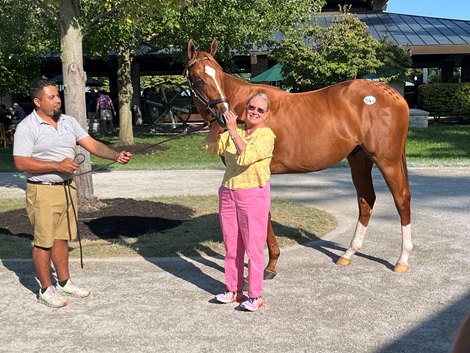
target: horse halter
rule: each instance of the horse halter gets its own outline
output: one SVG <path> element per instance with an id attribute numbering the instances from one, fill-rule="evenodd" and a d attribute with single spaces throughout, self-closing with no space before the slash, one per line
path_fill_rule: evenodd
<path id="1" fill-rule="evenodd" d="M 189 68 L 195 64 L 205 60 L 210 60 L 206 55 L 205 57 L 188 61 L 187 66 L 186 64 L 185 72 L 187 76 L 189 88 L 196 98 L 202 103 L 209 114 L 215 119 L 210 122 L 217 120 L 220 126 L 224 128 L 226 127 L 226 121 L 225 114 L 220 114 L 212 107 L 220 103 L 225 103 L 229 104 L 229 100 L 225 98 L 219 98 L 211 100 L 207 99 L 197 88 L 191 78 L 189 74 Z"/>

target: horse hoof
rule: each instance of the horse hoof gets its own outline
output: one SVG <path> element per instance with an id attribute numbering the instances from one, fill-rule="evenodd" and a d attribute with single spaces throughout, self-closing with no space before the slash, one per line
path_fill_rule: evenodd
<path id="1" fill-rule="evenodd" d="M 394 268 L 394 272 L 401 273 L 407 272 L 409 268 L 409 265 L 402 263 L 397 263 Z"/>
<path id="2" fill-rule="evenodd" d="M 351 264 L 352 260 L 350 259 L 345 258 L 343 257 L 339 257 L 337 261 L 336 262 L 337 265 L 343 266 L 347 266 Z"/>
<path id="3" fill-rule="evenodd" d="M 266 280 L 270 280 L 274 278 L 277 274 L 278 273 L 274 272 L 268 270 L 264 270 L 264 279 Z"/>

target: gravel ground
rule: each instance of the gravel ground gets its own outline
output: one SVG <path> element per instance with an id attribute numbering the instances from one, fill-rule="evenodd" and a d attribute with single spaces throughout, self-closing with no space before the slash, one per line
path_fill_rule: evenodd
<path id="1" fill-rule="evenodd" d="M 391 270 L 399 255 L 401 245 L 399 220 L 391 197 L 380 175 L 375 171 L 377 201 L 363 248 L 346 269 L 335 265 L 334 261 L 348 246 L 354 230 L 357 215 L 355 195 L 347 168 L 335 168 L 311 174 L 272 176 L 272 196 L 304 203 L 327 211 L 338 218 L 340 226 L 320 241 L 283 250 L 279 261 L 277 278 L 265 282 L 265 307 L 256 313 L 241 312 L 235 305 L 219 305 L 212 302 L 213 296 L 224 288 L 223 259 L 218 257 L 184 258 L 85 259 L 85 268 L 81 269 L 78 261 L 72 261 L 71 268 L 75 281 L 94 290 L 88 299 L 71 299 L 67 308 L 51 309 L 36 302 L 37 286 L 31 261 L 0 261 L 0 341 L 0 352 L 18 353 L 47 351 L 68 352 L 305 352 L 332 353 L 448 353 L 458 327 L 470 309 L 470 259 L 469 252 L 470 168 L 409 168 L 412 197 L 412 226 L 414 246 L 408 274 L 396 274 Z M 222 176 L 222 170 L 180 170 L 176 171 L 143 171 L 99 173 L 94 176 L 95 195 L 101 198 L 170 195 L 215 194 Z M 21 174 L 0 174 L 0 198 L 23 196 L 25 182 Z"/>

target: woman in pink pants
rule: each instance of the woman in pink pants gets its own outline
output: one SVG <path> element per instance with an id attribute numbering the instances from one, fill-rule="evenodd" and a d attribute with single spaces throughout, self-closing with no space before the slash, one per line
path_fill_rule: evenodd
<path id="1" fill-rule="evenodd" d="M 237 127 L 237 115 L 233 112 L 225 112 L 227 130 L 223 134 L 217 121 L 213 123 L 205 142 L 205 147 L 209 152 L 223 156 L 225 160 L 226 170 L 219 192 L 219 214 L 226 252 L 224 263 L 225 267 L 225 273 L 226 291 L 216 296 L 216 300 L 221 303 L 242 302 L 241 307 L 250 311 L 255 311 L 263 306 L 262 295 L 263 291 L 264 247 L 266 242 L 268 218 L 270 207 L 270 170 L 269 166 L 272 158 L 275 136 L 271 129 L 265 126 L 265 121 L 269 113 L 269 100 L 265 93 L 259 93 L 249 99 L 246 107 L 247 113 L 245 124 Z M 244 266 L 244 255 L 246 251 L 248 258 L 249 288 L 247 301 L 242 294 Z"/>

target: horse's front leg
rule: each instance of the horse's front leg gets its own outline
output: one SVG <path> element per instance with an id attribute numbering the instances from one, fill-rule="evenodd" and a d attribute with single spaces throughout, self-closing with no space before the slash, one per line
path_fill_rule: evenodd
<path id="1" fill-rule="evenodd" d="M 280 251 L 276 237 L 272 226 L 271 217 L 271 213 L 269 213 L 268 225 L 267 230 L 267 242 L 269 258 L 268 263 L 265 269 L 264 274 L 264 279 L 273 279 L 277 274 L 276 270 L 276 266 L 278 259 L 280 255 Z"/>

